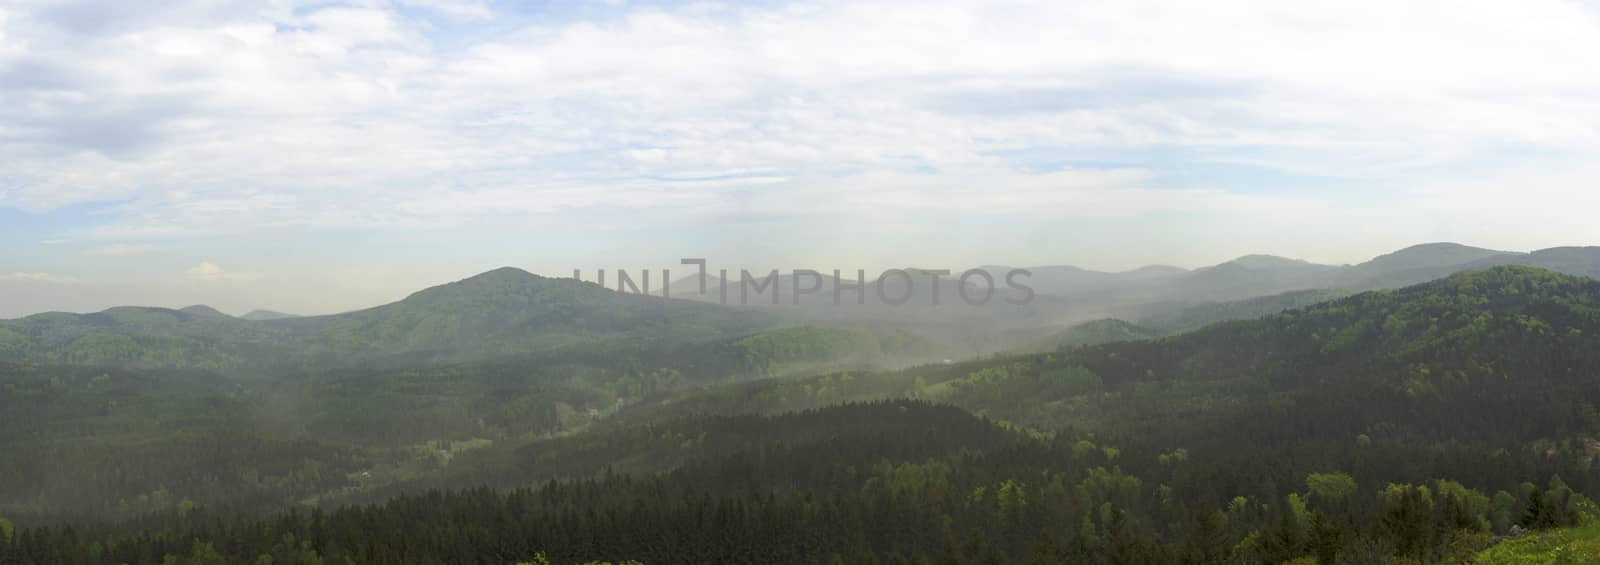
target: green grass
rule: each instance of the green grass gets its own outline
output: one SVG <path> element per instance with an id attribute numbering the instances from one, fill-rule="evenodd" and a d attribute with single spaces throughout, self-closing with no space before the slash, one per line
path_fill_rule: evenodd
<path id="1" fill-rule="evenodd" d="M 1485 565 L 1538 564 L 1577 564 L 1600 563 L 1600 524 L 1591 524 L 1584 526 L 1531 534 L 1523 538 L 1504 542 L 1478 554 L 1478 562 Z"/>

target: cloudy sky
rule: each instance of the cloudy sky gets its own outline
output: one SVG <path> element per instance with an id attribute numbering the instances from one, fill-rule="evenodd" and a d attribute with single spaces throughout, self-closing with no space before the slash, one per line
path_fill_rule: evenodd
<path id="1" fill-rule="evenodd" d="M 236 314 L 256 307 L 316 314 L 370 305 L 504 264 L 555 275 L 576 269 L 655 267 L 693 256 L 730 266 L 830 269 L 1068 263 L 1111 271 L 1157 262 L 1192 267 L 1255 252 L 1346 264 L 1414 243 L 1444 240 L 1514 250 L 1600 242 L 1600 2 L 1546 0 L 1362 2 L 1145 1 L 696 3 L 466 0 L 70 2 L 0 1 L 0 317 L 50 310 L 89 311 L 124 303 L 179 306 L 203 301 Z"/>

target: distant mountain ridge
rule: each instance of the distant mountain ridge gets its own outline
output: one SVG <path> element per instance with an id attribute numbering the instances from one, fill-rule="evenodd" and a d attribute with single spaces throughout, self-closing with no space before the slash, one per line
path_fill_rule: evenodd
<path id="1" fill-rule="evenodd" d="M 254 321 L 262 321 L 295 318 L 302 317 L 298 315 L 260 309 L 253 310 L 239 317 L 242 319 Z"/>
<path id="2" fill-rule="evenodd" d="M 232 317 L 224 313 L 209 306 L 203 305 L 194 305 L 182 308 L 178 311 L 197 316 L 206 317 Z"/>
<path id="3" fill-rule="evenodd" d="M 778 304 L 770 303 L 771 292 L 759 293 L 749 288 L 748 306 L 768 310 L 801 323 L 882 329 L 904 327 L 953 343 L 970 344 L 970 354 L 1036 349 L 1049 344 L 1076 345 L 1181 333 L 1219 322 L 1255 318 L 1363 291 L 1403 287 L 1439 279 L 1455 273 L 1513 264 L 1545 268 L 1561 273 L 1585 276 L 1600 275 L 1600 247 L 1553 248 L 1524 254 L 1447 243 L 1429 243 L 1404 248 L 1355 265 L 1329 265 L 1273 255 L 1255 254 L 1192 270 L 1166 266 L 1149 266 L 1121 272 L 1101 272 L 1070 265 L 1027 266 L 1030 275 L 1020 280 L 1037 294 L 1024 306 L 996 304 L 986 308 L 966 308 L 955 300 L 960 269 L 942 278 L 939 291 L 944 304 L 933 306 L 926 276 L 913 276 L 919 295 L 904 307 L 882 303 L 875 282 L 878 272 L 868 272 L 867 307 L 841 308 L 832 304 L 832 273 L 824 273 L 819 290 L 793 304 L 795 283 L 791 273 L 782 272 L 776 281 Z M 704 277 L 706 293 L 700 295 L 700 274 L 674 280 L 671 287 L 674 297 L 720 303 L 722 281 L 710 272 Z M 725 303 L 740 306 L 742 292 L 739 278 L 730 272 Z M 1014 267 L 1004 265 L 977 266 L 999 283 Z M 900 282 L 889 279 L 890 296 L 898 294 Z M 845 291 L 842 302 L 847 305 L 855 298 L 854 291 Z M 1132 321 L 1129 326 L 1115 325 L 1105 319 Z"/>
<path id="4" fill-rule="evenodd" d="M 1518 253 L 1473 247 L 1455 243 L 1441 242 L 1411 246 L 1388 254 L 1378 256 L 1356 267 L 1362 270 L 1381 272 L 1395 272 L 1421 268 L 1429 268 L 1462 265 L 1493 258 L 1519 255 Z"/>
<path id="5" fill-rule="evenodd" d="M 1123 285 L 1174 278 L 1191 272 L 1177 267 L 1155 265 L 1122 272 L 1102 272 L 1069 265 L 1025 267 L 1030 273 L 1028 282 L 1037 292 L 1054 295 L 1062 295 L 1108 289 Z M 999 279 L 1015 268 L 1002 265 L 985 265 L 978 268 Z"/>
<path id="6" fill-rule="evenodd" d="M 1103 273 L 1070 266 L 1033 267 L 1033 281 L 1038 292 L 1074 298 L 1081 302 L 1126 306 L 1131 304 L 1222 302 L 1303 290 L 1332 289 L 1355 291 L 1396 288 L 1443 278 L 1455 273 L 1509 265 L 1540 267 L 1564 274 L 1593 277 L 1600 276 L 1600 247 L 1558 247 L 1523 253 L 1479 248 L 1453 243 L 1428 243 L 1404 248 L 1356 265 L 1326 265 L 1270 255 L 1249 255 L 1215 265 L 1191 270 L 1152 268 L 1156 274 L 1139 280 L 1122 273 Z M 982 267 L 991 270 L 1005 267 Z"/>
<path id="7" fill-rule="evenodd" d="M 911 276 L 920 287 L 905 305 L 883 300 L 874 281 L 879 273 L 868 273 L 865 305 L 854 304 L 855 292 L 844 293 L 840 306 L 832 303 L 831 272 L 823 276 L 822 287 L 793 306 L 794 279 L 789 272 L 778 276 L 779 305 L 772 305 L 768 294 L 750 297 L 750 308 L 739 308 L 737 288 L 731 288 L 727 307 L 721 304 L 714 278 L 703 296 L 694 278 L 674 280 L 673 299 L 619 292 L 572 278 L 549 278 L 508 267 L 422 290 L 392 304 L 335 315 L 296 317 L 260 310 L 236 318 L 202 304 L 179 309 L 120 307 L 90 314 L 47 313 L 0 322 L 0 361 L 174 367 L 227 370 L 259 366 L 317 367 L 388 360 L 393 363 L 458 362 L 549 350 L 599 340 L 640 339 L 656 342 L 723 339 L 752 334 L 786 324 L 863 329 L 879 333 L 905 329 L 958 348 L 965 356 L 1007 350 L 1081 322 L 1105 318 L 1128 320 L 1164 335 L 1218 321 L 1264 315 L 1311 301 L 1366 290 L 1394 288 L 1435 280 L 1458 272 L 1510 265 L 1537 267 L 1575 276 L 1600 277 L 1600 247 L 1560 247 L 1519 254 L 1442 242 L 1409 247 L 1357 265 L 1323 265 L 1269 255 L 1251 255 L 1193 271 L 1157 266 L 1106 274 L 1070 266 L 1040 266 L 1025 283 L 1037 294 L 1028 302 L 1010 303 L 1003 266 L 984 267 L 997 280 L 997 294 L 988 306 L 968 306 L 956 296 L 963 289 L 955 274 L 941 278 L 936 304 L 924 276 Z M 1103 327 L 1092 336 L 1141 336 L 1139 329 Z M 901 296 L 901 283 L 892 277 L 883 289 L 886 296 Z M 1099 341 L 1101 337 L 1068 337 L 1067 342 Z"/>
<path id="8" fill-rule="evenodd" d="M 45 313 L 14 320 L 0 320 L 0 361 L 200 368 L 226 371 L 266 367 L 288 368 L 351 365 L 388 359 L 394 362 L 455 362 L 529 353 L 591 341 L 622 338 L 662 341 L 720 339 L 755 333 L 778 325 L 771 315 L 704 304 L 613 292 L 579 280 L 546 278 L 513 268 L 502 268 L 452 283 L 422 290 L 398 302 L 364 310 L 333 315 L 250 320 L 228 316 L 209 307 L 195 306 L 177 310 L 123 306 L 92 314 Z"/>

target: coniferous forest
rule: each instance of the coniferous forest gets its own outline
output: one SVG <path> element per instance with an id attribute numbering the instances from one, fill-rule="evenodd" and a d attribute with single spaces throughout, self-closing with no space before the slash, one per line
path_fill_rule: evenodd
<path id="1" fill-rule="evenodd" d="M 480 361 L 296 369 L 282 374 L 226 376 L 194 367 L 99 366 L 15 362 L 2 366 L 5 458 L 0 458 L 3 563 L 1286 563 L 1483 563 L 1547 535 L 1579 536 L 1596 526 L 1600 431 L 1600 282 L 1527 267 L 1497 267 L 1400 289 L 1361 293 L 1255 319 L 1220 323 L 1177 335 L 931 363 L 937 345 L 907 333 L 792 328 L 650 346 L 648 340 L 583 339 L 578 345 Z"/>

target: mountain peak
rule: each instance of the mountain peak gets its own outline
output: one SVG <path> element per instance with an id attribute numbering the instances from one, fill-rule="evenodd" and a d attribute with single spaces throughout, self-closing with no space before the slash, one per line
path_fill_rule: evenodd
<path id="1" fill-rule="evenodd" d="M 598 286 L 571 278 L 553 278 L 541 276 L 515 267 L 501 267 L 460 280 L 424 289 L 407 297 L 401 302 L 424 301 L 451 301 L 462 300 L 470 302 L 507 299 L 515 302 L 524 301 L 535 295 L 543 295 L 553 291 L 569 300 L 580 299 L 600 299 L 602 294 L 611 294 Z"/>
<path id="2" fill-rule="evenodd" d="M 296 318 L 301 316 L 268 310 L 257 309 L 240 316 L 242 319 L 254 321 L 261 321 L 283 319 Z"/>
<path id="3" fill-rule="evenodd" d="M 1183 268 L 1169 265 L 1147 265 L 1135 269 L 1123 272 L 1122 274 L 1129 275 L 1154 276 L 1180 275 L 1189 271 Z"/>
<path id="4" fill-rule="evenodd" d="M 1494 257 L 1513 255 L 1514 253 L 1474 247 L 1448 242 L 1438 242 L 1410 246 L 1391 253 L 1379 256 L 1361 265 L 1365 269 L 1404 269 L 1427 268 L 1460 265 Z"/>
<path id="5" fill-rule="evenodd" d="M 1252 254 L 1240 257 L 1217 266 L 1235 266 L 1253 270 L 1287 268 L 1324 267 L 1328 267 L 1302 260 L 1264 254 Z"/>
<path id="6" fill-rule="evenodd" d="M 1490 251 L 1486 249 L 1469 246 L 1463 244 L 1452 242 L 1432 242 L 1409 246 L 1396 251 L 1389 255 L 1413 253 L 1418 252 L 1456 251 L 1463 250 Z"/>
<path id="7" fill-rule="evenodd" d="M 526 279 L 530 278 L 539 279 L 545 278 L 540 276 L 516 267 L 504 266 L 478 274 L 463 280 L 462 282 L 483 279 Z"/>
<path id="8" fill-rule="evenodd" d="M 440 289 L 451 288 L 512 287 L 525 287 L 537 285 L 544 281 L 551 280 L 522 269 L 508 266 L 494 269 L 452 282 L 424 289 L 414 294 L 421 294 Z"/>
<path id="9" fill-rule="evenodd" d="M 232 317 L 207 305 L 192 305 L 180 309 L 179 311 L 198 317 L 225 318 Z"/>

